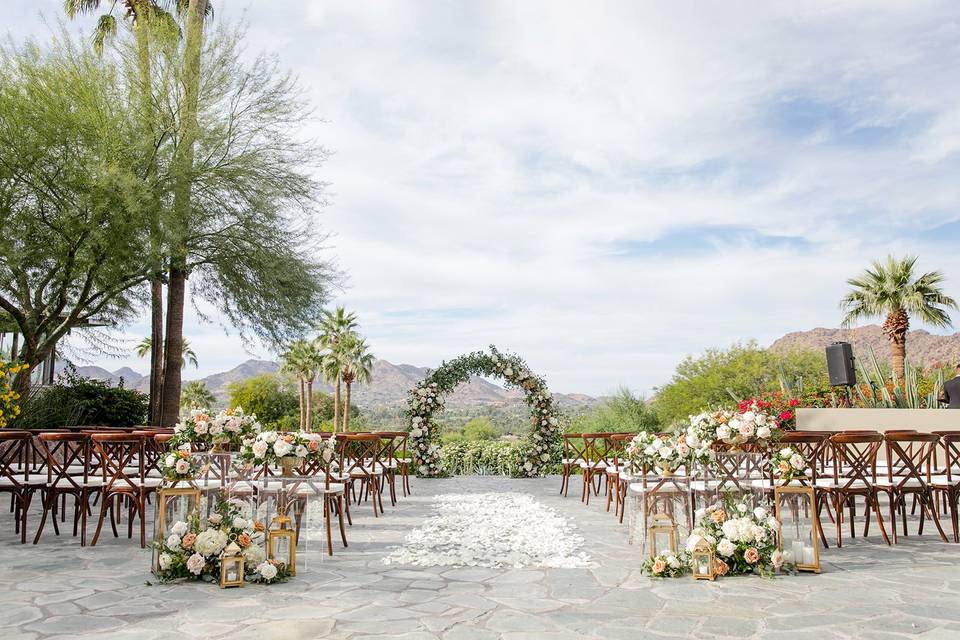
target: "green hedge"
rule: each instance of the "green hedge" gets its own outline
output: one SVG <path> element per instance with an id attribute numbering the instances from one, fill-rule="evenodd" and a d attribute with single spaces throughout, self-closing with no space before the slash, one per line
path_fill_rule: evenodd
<path id="1" fill-rule="evenodd" d="M 526 459 L 528 445 L 521 441 L 487 440 L 448 442 L 443 444 L 441 456 L 445 475 L 488 475 L 521 476 L 520 467 Z M 555 473 L 559 468 L 559 453 L 556 459 L 549 462 L 545 473 Z"/>

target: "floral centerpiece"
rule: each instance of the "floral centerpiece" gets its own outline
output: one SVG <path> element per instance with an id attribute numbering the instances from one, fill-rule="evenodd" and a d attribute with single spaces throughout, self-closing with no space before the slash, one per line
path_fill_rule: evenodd
<path id="1" fill-rule="evenodd" d="M 695 435 L 688 433 L 681 433 L 665 436 L 642 431 L 631 440 L 626 449 L 627 456 L 635 466 L 643 465 L 651 469 L 659 469 L 663 475 L 670 475 L 683 465 L 691 466 L 695 463 L 707 464 L 713 457 L 710 441 L 702 441 Z"/>
<path id="2" fill-rule="evenodd" d="M 171 482 L 194 480 L 201 471 L 201 465 L 199 460 L 191 454 L 188 447 L 185 444 L 184 447 L 170 452 L 161 458 L 159 468 L 164 478 Z"/>
<path id="3" fill-rule="evenodd" d="M 13 389 L 11 377 L 22 371 L 28 369 L 28 365 L 24 364 L 12 365 L 0 360 L 0 428 L 6 427 L 10 419 L 15 418 L 19 415 L 21 410 L 16 401 L 20 399 L 20 394 Z"/>
<path id="4" fill-rule="evenodd" d="M 240 456 L 244 462 L 256 466 L 268 464 L 282 466 L 286 475 L 290 475 L 290 471 L 305 460 L 329 464 L 334 458 L 336 450 L 336 438 L 332 436 L 325 437 L 319 433 L 262 431 L 252 438 L 247 438 L 241 443 Z"/>
<path id="5" fill-rule="evenodd" d="M 774 474 L 782 483 L 786 484 L 796 479 L 804 479 L 808 477 L 809 466 L 808 462 L 802 454 L 794 448 L 789 446 L 778 449 L 774 453 L 771 460 L 771 464 Z"/>
<path id="6" fill-rule="evenodd" d="M 744 502 L 739 502 L 728 496 L 723 503 L 719 503 L 697 510 L 697 525 L 688 537 L 686 548 L 691 551 L 702 540 L 712 546 L 717 556 L 717 575 L 751 573 L 768 574 L 781 569 L 785 563 L 783 553 L 778 550 L 776 540 L 779 524 L 775 517 L 762 507 L 751 508 Z"/>
<path id="7" fill-rule="evenodd" d="M 673 578 L 680 577 L 690 572 L 690 554 L 686 552 L 675 553 L 667 552 L 653 557 L 648 558 L 641 564 L 641 572 L 645 575 L 662 578 L 669 577 Z"/>
<path id="8" fill-rule="evenodd" d="M 235 542 L 240 548 L 244 559 L 248 581 L 270 583 L 286 580 L 290 574 L 289 569 L 281 563 L 266 560 L 264 548 L 265 534 L 263 523 L 253 519 L 242 502 L 219 500 L 213 513 L 206 519 L 197 514 L 191 515 L 187 520 L 174 523 L 167 538 L 154 544 L 158 551 L 158 565 L 155 571 L 158 578 L 163 582 L 181 579 L 192 579 L 216 582 L 219 578 L 219 571 L 222 555 L 228 544 Z"/>
<path id="9" fill-rule="evenodd" d="M 241 407 L 223 410 L 212 417 L 207 409 L 194 409 L 178 423 L 174 427 L 175 436 L 171 441 L 171 448 L 177 448 L 183 444 L 202 444 L 217 450 L 227 446 L 237 447 L 245 440 L 255 436 L 262 428 L 255 415 L 246 415 Z"/>
<path id="10" fill-rule="evenodd" d="M 739 404 L 737 412 L 722 409 L 703 413 L 690 417 L 690 424 L 687 430 L 688 435 L 696 439 L 698 443 L 707 441 L 725 444 L 735 449 L 748 445 L 766 446 L 769 441 L 777 439 L 782 431 L 778 417 L 768 412 L 765 404 L 756 399 Z"/>

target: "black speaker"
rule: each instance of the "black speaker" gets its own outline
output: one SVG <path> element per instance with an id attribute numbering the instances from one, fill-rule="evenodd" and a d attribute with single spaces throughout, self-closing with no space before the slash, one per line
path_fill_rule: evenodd
<path id="1" fill-rule="evenodd" d="M 836 342 L 826 347 L 826 356 L 828 368 L 830 385 L 834 386 L 852 386 L 856 385 L 856 376 L 852 346 L 846 342 Z"/>

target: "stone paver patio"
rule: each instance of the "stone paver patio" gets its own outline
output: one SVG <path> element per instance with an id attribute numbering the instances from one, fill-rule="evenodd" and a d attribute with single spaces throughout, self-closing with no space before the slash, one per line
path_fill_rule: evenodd
<path id="1" fill-rule="evenodd" d="M 960 638 L 960 545 L 944 544 L 928 531 L 921 539 L 913 536 L 888 549 L 876 534 L 824 552 L 824 574 L 764 579 L 753 577 L 724 579 L 714 583 L 695 583 L 691 579 L 651 580 L 639 574 L 640 550 L 627 544 L 627 529 L 597 503 L 581 505 L 577 479 L 567 499 L 556 495 L 560 479 L 514 480 L 495 477 L 469 477 L 438 480 L 412 480 L 414 493 L 374 521 L 368 505 L 355 508 L 354 526 L 348 530 L 349 548 L 324 558 L 317 542 L 307 553 L 308 568 L 286 584 L 223 590 L 208 584 L 149 585 L 149 553 L 124 538 L 106 537 L 98 547 L 81 549 L 76 538 L 46 535 L 39 545 L 20 545 L 13 536 L 9 511 L 0 516 L 0 639 L 66 638 L 137 639 L 244 637 L 257 638 L 441 638 L 449 640 L 547 638 L 633 639 L 650 637 L 831 638 Z M 595 566 L 585 569 L 506 569 L 385 566 L 380 560 L 432 511 L 432 499 L 436 494 L 507 491 L 528 493 L 576 523 Z"/>

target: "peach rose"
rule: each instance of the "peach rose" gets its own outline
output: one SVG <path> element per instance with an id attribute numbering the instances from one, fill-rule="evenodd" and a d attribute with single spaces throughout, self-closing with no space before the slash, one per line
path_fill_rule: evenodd
<path id="1" fill-rule="evenodd" d="M 727 515 L 724 509 L 719 509 L 711 513 L 711 518 L 716 524 L 720 524 L 727 520 Z"/>
<path id="2" fill-rule="evenodd" d="M 654 563 L 652 568 L 653 574 L 660 574 L 664 572 L 666 568 L 666 564 L 665 560 L 661 558 L 657 558 Z"/>
<path id="3" fill-rule="evenodd" d="M 785 474 L 789 472 L 790 468 L 789 464 L 785 461 L 781 461 L 778 465 L 780 471 Z"/>
<path id="4" fill-rule="evenodd" d="M 749 564 L 755 564 L 759 559 L 759 554 L 756 548 L 751 547 L 747 549 L 744 553 L 744 557 L 745 561 Z"/>
<path id="5" fill-rule="evenodd" d="M 251 543 L 251 539 L 249 535 L 245 533 L 241 533 L 237 539 L 238 544 L 242 547 L 248 547 Z"/>
<path id="6" fill-rule="evenodd" d="M 727 563 L 720 559 L 716 559 L 714 567 L 717 575 L 721 576 L 726 575 L 729 569 Z"/>
<path id="7" fill-rule="evenodd" d="M 192 533 L 188 533 L 183 536 L 181 543 L 181 546 L 186 549 L 191 549 L 196 541 L 196 534 Z"/>
<path id="8" fill-rule="evenodd" d="M 317 441 L 309 441 L 307 445 L 308 450 L 316 452 L 320 447 L 320 443 Z"/>
<path id="9" fill-rule="evenodd" d="M 288 443 L 292 443 L 294 440 L 294 436 L 291 434 L 287 434 L 283 436 L 283 440 L 287 442 Z"/>
<path id="10" fill-rule="evenodd" d="M 259 532 L 263 532 L 265 529 L 264 523 L 261 521 L 256 521 L 254 524 L 254 529 Z"/>

